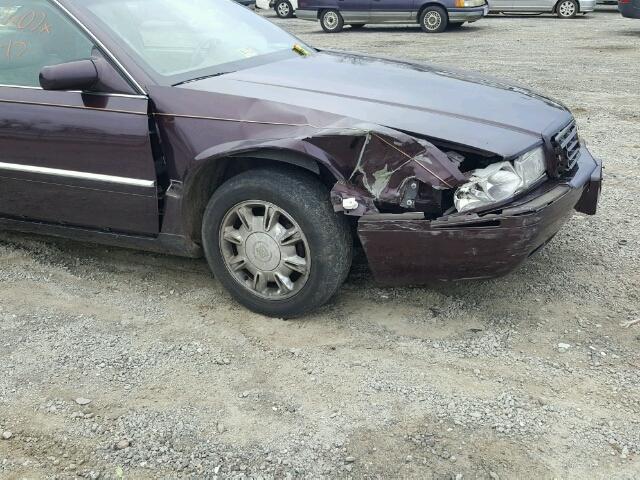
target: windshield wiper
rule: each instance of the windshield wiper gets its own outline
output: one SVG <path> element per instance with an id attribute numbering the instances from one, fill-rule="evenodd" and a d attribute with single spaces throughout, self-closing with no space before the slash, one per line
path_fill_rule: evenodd
<path id="1" fill-rule="evenodd" d="M 220 72 L 212 74 L 202 76 L 191 79 L 186 80 L 175 84 L 172 86 L 177 86 L 186 84 L 210 78 L 221 76 L 226 74 L 235 73 L 232 71 L 228 71 L 230 72 Z"/>

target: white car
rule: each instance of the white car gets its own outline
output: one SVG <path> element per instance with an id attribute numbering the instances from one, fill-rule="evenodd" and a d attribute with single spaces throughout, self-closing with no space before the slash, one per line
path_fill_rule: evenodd
<path id="1" fill-rule="evenodd" d="M 278 17 L 283 18 L 290 18 L 294 16 L 295 12 L 298 8 L 298 4 L 297 0 L 256 0 L 256 7 L 265 10 L 274 9 Z"/>
<path id="2" fill-rule="evenodd" d="M 579 14 L 585 14 L 594 11 L 596 4 L 596 0 L 488 0 L 490 11 L 492 13 L 551 13 L 555 14 L 561 18 L 572 18 Z"/>

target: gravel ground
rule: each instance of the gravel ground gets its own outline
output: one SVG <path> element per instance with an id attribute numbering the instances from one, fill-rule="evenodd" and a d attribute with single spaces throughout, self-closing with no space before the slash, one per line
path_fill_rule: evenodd
<path id="1" fill-rule="evenodd" d="M 640 326 L 621 326 L 640 315 L 639 121 L 640 21 L 625 20 L 612 11 L 601 11 L 569 22 L 548 17 L 490 18 L 445 35 L 422 35 L 417 28 L 379 27 L 333 35 L 322 34 L 318 25 L 297 20 L 277 21 L 311 44 L 414 59 L 476 70 L 525 84 L 564 101 L 574 112 L 593 153 L 607 160 L 607 176 L 601 211 L 596 217 L 576 216 L 549 246 L 508 277 L 497 280 L 423 288 L 382 289 L 375 287 L 364 265 L 358 264 L 335 302 L 303 320 L 287 322 L 263 318 L 237 306 L 209 274 L 203 262 L 6 233 L 0 233 L 0 478 L 320 478 L 384 478 L 493 479 L 525 478 L 640 479 Z"/>

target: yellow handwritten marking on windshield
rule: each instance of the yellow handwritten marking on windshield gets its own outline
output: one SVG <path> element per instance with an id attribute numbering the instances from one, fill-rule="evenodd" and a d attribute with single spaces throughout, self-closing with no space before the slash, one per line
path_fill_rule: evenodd
<path id="1" fill-rule="evenodd" d="M 308 56 L 309 54 L 303 47 L 298 44 L 295 44 L 292 48 L 292 50 L 302 56 Z"/>
<path id="2" fill-rule="evenodd" d="M 24 41 L 16 41 L 12 40 L 5 44 L 0 44 L 0 51 L 3 57 L 9 60 L 17 59 L 21 57 L 25 54 L 29 47 L 28 43 Z"/>
<path id="3" fill-rule="evenodd" d="M 16 14 L 10 17 L 6 23 L 7 26 L 13 26 L 20 30 L 24 30 L 39 33 L 51 33 L 51 28 L 47 20 L 47 14 L 42 11 L 31 10 L 23 14 Z"/>

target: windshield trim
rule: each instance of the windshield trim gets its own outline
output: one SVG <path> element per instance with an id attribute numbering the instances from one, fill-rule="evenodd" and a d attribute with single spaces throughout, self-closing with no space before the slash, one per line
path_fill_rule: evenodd
<path id="1" fill-rule="evenodd" d="M 56 7 L 60 10 L 86 34 L 91 40 L 108 58 L 114 64 L 137 91 L 140 94 L 146 97 L 148 94 L 138 81 L 133 77 L 118 59 L 88 27 L 64 5 L 58 0 L 49 0 Z"/>

